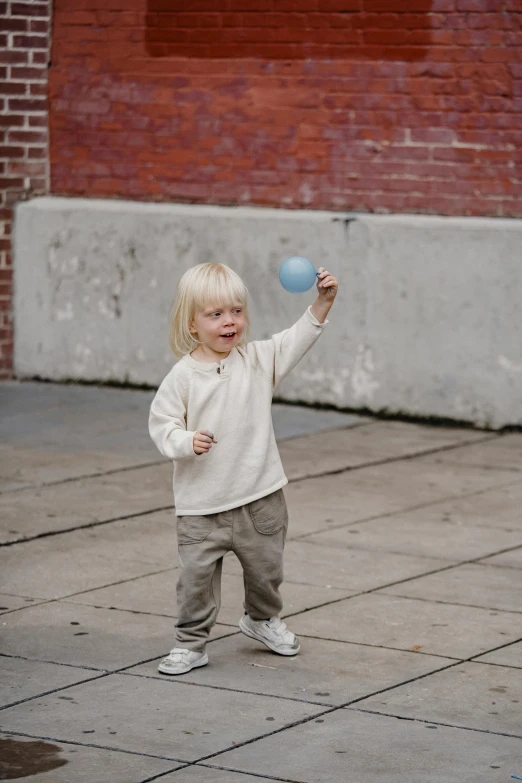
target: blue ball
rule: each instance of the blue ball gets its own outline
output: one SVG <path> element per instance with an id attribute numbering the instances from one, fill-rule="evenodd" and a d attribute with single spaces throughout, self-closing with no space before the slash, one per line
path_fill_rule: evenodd
<path id="1" fill-rule="evenodd" d="M 280 267 L 279 276 L 281 284 L 288 292 L 295 293 L 301 293 L 310 289 L 315 283 L 317 279 L 317 272 L 313 264 L 308 259 L 298 256 L 294 256 L 285 260 Z"/>

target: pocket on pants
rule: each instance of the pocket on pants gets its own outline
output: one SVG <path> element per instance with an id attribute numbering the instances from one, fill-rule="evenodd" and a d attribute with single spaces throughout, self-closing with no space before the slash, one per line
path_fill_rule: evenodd
<path id="1" fill-rule="evenodd" d="M 205 540 L 211 532 L 212 526 L 212 519 L 208 516 L 193 516 L 189 515 L 177 517 L 177 536 L 179 545 L 186 545 L 199 543 Z"/>
<path id="2" fill-rule="evenodd" d="M 272 535 L 279 532 L 286 526 L 288 520 L 287 507 L 282 489 L 252 502 L 248 506 L 250 515 L 255 528 L 258 532 L 264 535 Z"/>

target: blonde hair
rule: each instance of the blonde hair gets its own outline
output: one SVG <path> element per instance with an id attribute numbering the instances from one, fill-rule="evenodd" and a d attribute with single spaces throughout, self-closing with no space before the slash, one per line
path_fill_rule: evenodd
<path id="1" fill-rule="evenodd" d="M 170 345 L 173 352 L 178 358 L 195 350 L 199 343 L 197 339 L 190 331 L 190 323 L 194 318 L 196 313 L 210 306 L 221 307 L 235 303 L 240 302 L 244 310 L 245 328 L 239 344 L 243 345 L 246 341 L 249 324 L 247 305 L 247 288 L 237 273 L 224 264 L 214 263 L 203 263 L 191 268 L 184 273 L 180 281 L 172 307 L 170 326 Z"/>

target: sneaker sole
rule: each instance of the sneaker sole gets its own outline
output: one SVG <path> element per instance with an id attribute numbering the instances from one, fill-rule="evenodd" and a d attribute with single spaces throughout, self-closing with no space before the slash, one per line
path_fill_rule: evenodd
<path id="1" fill-rule="evenodd" d="M 242 617 L 239 622 L 239 628 L 242 633 L 250 638 L 254 639 L 262 643 L 266 646 L 273 652 L 277 654 L 289 657 L 292 656 L 296 656 L 300 651 L 300 646 L 295 650 L 284 652 L 271 645 L 270 642 L 262 637 L 255 635 L 248 627 L 244 625 Z"/>
<path id="2" fill-rule="evenodd" d="M 202 667 L 208 664 L 208 657 L 206 654 L 205 657 L 198 661 L 190 665 L 186 668 L 180 671 L 173 671 L 172 669 L 162 668 L 161 662 L 158 667 L 158 672 L 172 676 L 177 676 L 182 675 L 189 672 L 194 668 Z"/>

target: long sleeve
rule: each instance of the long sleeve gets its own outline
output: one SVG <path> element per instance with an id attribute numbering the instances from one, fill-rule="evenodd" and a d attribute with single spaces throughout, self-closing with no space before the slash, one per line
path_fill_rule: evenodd
<path id="1" fill-rule="evenodd" d="M 173 371 L 164 379 L 157 392 L 151 406 L 149 418 L 149 431 L 152 439 L 159 450 L 164 456 L 172 460 L 182 460 L 196 457 L 193 447 L 194 432 L 186 431 L 186 411 L 188 394 L 183 391 L 182 378 L 178 377 L 178 373 Z"/>
<path id="2" fill-rule="evenodd" d="M 253 360 L 260 368 L 265 375 L 272 379 L 274 389 L 309 350 L 320 336 L 328 321 L 323 323 L 319 322 L 308 308 L 300 319 L 291 327 L 279 333 L 273 335 L 269 340 L 259 341 L 254 341 L 248 344 L 247 351 Z"/>

